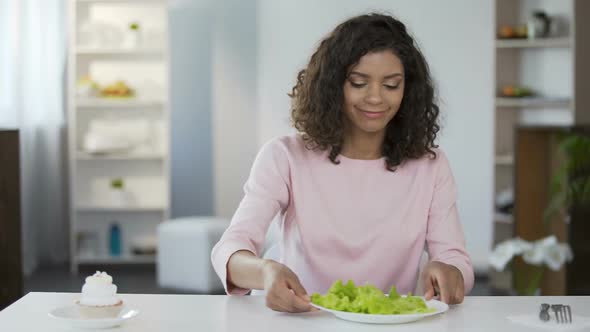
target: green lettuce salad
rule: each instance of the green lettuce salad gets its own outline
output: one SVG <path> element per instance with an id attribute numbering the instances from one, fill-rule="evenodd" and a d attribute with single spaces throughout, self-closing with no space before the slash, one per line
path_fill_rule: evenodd
<path id="1" fill-rule="evenodd" d="M 387 296 L 375 286 L 369 284 L 357 287 L 351 279 L 345 285 L 341 280 L 337 280 L 330 288 L 327 294 L 323 295 L 316 293 L 312 294 L 311 298 L 311 302 L 320 306 L 330 309 L 349 312 L 371 314 L 381 314 L 385 315 L 396 314 L 410 314 L 434 312 L 436 309 L 428 308 L 422 298 L 414 296 L 410 293 L 405 297 L 400 296 L 397 291 L 394 285 Z"/>

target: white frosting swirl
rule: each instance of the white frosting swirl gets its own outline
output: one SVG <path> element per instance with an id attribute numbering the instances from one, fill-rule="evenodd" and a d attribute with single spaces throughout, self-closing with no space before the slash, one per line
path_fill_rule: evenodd
<path id="1" fill-rule="evenodd" d="M 80 304 L 90 306 L 104 306 L 115 305 L 121 301 L 116 297 L 117 287 L 116 285 L 112 284 L 112 277 L 105 272 L 101 272 L 97 271 L 94 275 L 90 276 L 85 279 L 85 283 L 82 288 L 82 292 L 80 300 Z"/>

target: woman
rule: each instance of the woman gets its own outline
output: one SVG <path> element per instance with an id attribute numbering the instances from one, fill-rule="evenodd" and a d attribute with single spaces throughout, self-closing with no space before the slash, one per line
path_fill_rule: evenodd
<path id="1" fill-rule="evenodd" d="M 460 303 L 473 285 L 474 275 L 457 212 L 455 183 L 445 155 L 435 143 L 438 126 L 439 107 L 435 103 L 434 89 L 426 62 L 403 23 L 387 15 L 370 14 L 355 17 L 344 22 L 322 41 L 306 68 L 300 72 L 292 93 L 292 121 L 299 134 L 274 139 L 267 143 L 258 154 L 245 187 L 245 195 L 228 228 L 212 251 L 212 262 L 228 294 L 245 294 L 251 289 L 265 289 L 267 306 L 276 311 L 302 312 L 311 310 L 308 294 L 315 292 L 325 293 L 336 279 L 352 280 L 357 284 L 372 283 L 386 292 L 394 284 L 402 294 L 415 288 L 421 255 L 426 248 L 430 259 L 423 271 L 422 280 L 427 300 L 437 295 L 446 303 Z M 259 258 L 269 224 L 278 212 L 281 217 L 280 262 Z"/>

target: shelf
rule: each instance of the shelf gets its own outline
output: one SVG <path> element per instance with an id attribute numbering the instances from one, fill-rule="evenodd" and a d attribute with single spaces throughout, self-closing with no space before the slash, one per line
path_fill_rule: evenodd
<path id="1" fill-rule="evenodd" d="M 496 107 L 519 108 L 571 108 L 572 103 L 571 99 L 565 98 L 557 98 L 535 97 L 512 98 L 506 97 L 496 97 Z"/>
<path id="2" fill-rule="evenodd" d="M 149 57 L 158 56 L 164 56 L 164 49 L 130 49 L 108 48 L 88 48 L 80 47 L 75 49 L 75 53 L 79 56 L 107 56 L 111 57 L 115 56 L 151 56 Z"/>
<path id="3" fill-rule="evenodd" d="M 111 212 L 123 212 L 127 213 L 142 212 L 163 212 L 167 209 L 165 207 L 151 206 L 131 206 L 127 207 L 107 206 L 79 206 L 75 209 L 80 212 L 92 213 Z"/>
<path id="4" fill-rule="evenodd" d="M 77 0 L 77 3 L 84 4 L 84 3 L 88 4 L 93 3 L 115 3 L 136 4 L 159 3 L 163 4 L 167 3 L 168 0 Z"/>
<path id="5" fill-rule="evenodd" d="M 134 155 L 124 154 L 92 154 L 84 152 L 77 152 L 76 159 L 80 161 L 142 161 L 163 161 L 164 159 L 163 155 L 149 154 L 138 154 Z"/>
<path id="6" fill-rule="evenodd" d="M 510 49 L 527 48 L 569 48 L 571 44 L 569 37 L 562 37 L 558 38 L 550 38 L 528 39 L 496 39 L 496 48 L 505 49 L 512 48 Z"/>
<path id="7" fill-rule="evenodd" d="M 104 255 L 106 256 L 87 257 L 79 256 L 75 258 L 79 264 L 150 264 L 155 263 L 155 255 L 126 255 L 118 257 L 108 256 Z"/>
<path id="8" fill-rule="evenodd" d="M 499 155 L 495 157 L 495 164 L 499 166 L 512 166 L 514 163 L 514 159 L 512 155 Z"/>
<path id="9" fill-rule="evenodd" d="M 136 98 L 119 98 L 121 99 L 113 98 L 87 98 L 85 99 L 80 99 L 76 100 L 76 106 L 79 108 L 159 108 L 163 107 L 164 103 L 163 101 L 155 100 L 151 100 Z"/>
<path id="10" fill-rule="evenodd" d="M 510 214 L 503 213 L 499 212 L 495 212 L 494 216 L 494 220 L 496 223 L 511 224 L 512 224 L 514 219 L 512 215 Z"/>

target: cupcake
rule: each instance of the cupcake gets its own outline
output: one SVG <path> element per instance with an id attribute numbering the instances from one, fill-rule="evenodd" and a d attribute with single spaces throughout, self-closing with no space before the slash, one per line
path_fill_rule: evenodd
<path id="1" fill-rule="evenodd" d="M 112 318 L 117 317 L 123 307 L 123 301 L 116 297 L 117 290 L 117 286 L 112 283 L 112 277 L 105 272 L 101 272 L 97 271 L 94 275 L 87 277 L 83 286 L 80 299 L 77 303 L 79 310 L 80 316 L 86 318 Z"/>

